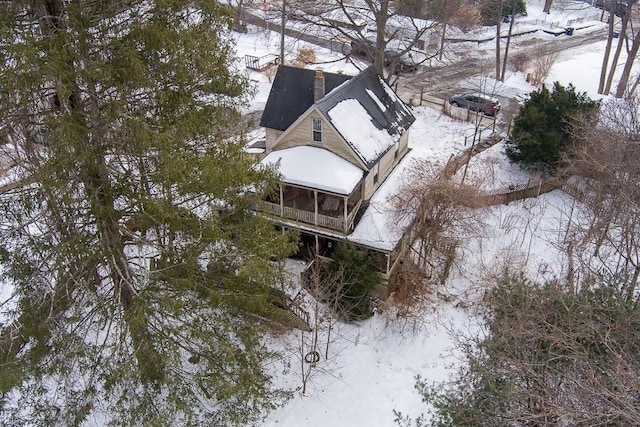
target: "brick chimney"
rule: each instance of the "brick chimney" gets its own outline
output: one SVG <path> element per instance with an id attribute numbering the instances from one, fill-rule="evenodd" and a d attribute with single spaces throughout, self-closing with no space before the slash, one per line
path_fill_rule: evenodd
<path id="1" fill-rule="evenodd" d="M 314 80 L 314 102 L 316 102 L 323 98 L 325 94 L 325 84 L 324 75 L 322 70 L 318 69 L 316 72 Z"/>

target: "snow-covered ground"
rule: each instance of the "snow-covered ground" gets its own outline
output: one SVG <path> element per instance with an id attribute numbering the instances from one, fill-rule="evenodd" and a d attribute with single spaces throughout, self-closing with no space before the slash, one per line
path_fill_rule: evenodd
<path id="1" fill-rule="evenodd" d="M 414 388 L 416 375 L 435 382 L 445 380 L 459 361 L 456 356 L 455 343 L 457 339 L 476 333 L 481 327 L 474 312 L 474 304 L 480 291 L 507 266 L 525 271 L 536 281 L 562 276 L 565 264 L 559 246 L 559 236 L 565 228 L 572 208 L 572 199 L 559 190 L 536 198 L 488 208 L 481 212 L 484 226 L 473 236 L 469 236 L 459 253 L 460 259 L 446 284 L 435 290 L 421 317 L 408 319 L 397 316 L 392 308 L 382 308 L 372 319 L 356 324 L 341 324 L 321 315 L 317 328 L 320 359 L 313 367 L 303 361 L 313 334 L 292 333 L 283 337 L 279 345 L 291 355 L 287 366 L 274 368 L 276 384 L 297 391 L 287 405 L 268 415 L 263 425 L 284 427 L 307 426 L 395 426 L 393 409 L 415 417 L 426 410 Z M 464 141 L 473 131 L 473 125 L 454 120 L 429 107 L 415 107 L 414 112 L 417 119 L 410 132 L 410 153 L 401 164 L 406 166 L 417 160 L 426 160 L 435 167 L 443 166 L 451 156 L 468 147 Z M 552 68 L 547 83 L 558 81 L 565 85 L 570 83 L 595 98 L 605 42 L 595 42 L 586 46 L 561 53 Z M 604 24 L 597 21 L 600 11 L 580 2 L 562 2 L 563 7 L 546 14 L 542 12 L 543 0 L 528 0 L 528 17 L 522 18 L 516 28 L 523 32 L 528 28 L 559 28 L 570 25 L 585 33 L 603 28 Z M 486 190 L 524 183 L 538 178 L 507 162 L 503 145 L 499 144 L 471 159 L 467 178 L 480 181 Z M 279 51 L 277 34 L 251 28 L 249 34 L 238 36 L 238 53 L 259 56 Z M 329 51 L 313 46 L 319 63 L 310 66 L 328 71 L 355 74 L 358 70 Z M 526 82 L 522 73 L 510 72 L 504 84 L 498 83 L 501 96 L 515 96 L 535 89 Z M 256 83 L 258 90 L 250 109 L 259 111 L 264 105 L 271 84 L 265 74 L 250 72 L 249 77 Z M 393 173 L 382 193 L 376 194 L 373 201 L 382 209 L 403 181 L 402 173 Z M 492 56 L 492 43 L 472 43 L 473 50 L 457 53 Z M 537 31 L 518 39 L 547 40 L 556 37 L 543 31 Z M 287 55 L 293 60 L 297 48 L 305 43 L 287 39 Z M 478 39 L 491 35 L 491 28 L 473 33 Z M 291 269 L 299 272 L 304 266 L 292 260 Z M 456 49 L 465 50 L 464 43 L 459 43 Z"/>
<path id="2" fill-rule="evenodd" d="M 297 391 L 286 405 L 267 416 L 263 426 L 293 427 L 394 426 L 393 409 L 415 417 L 426 410 L 414 388 L 416 374 L 430 381 L 444 381 L 459 361 L 455 349 L 456 339 L 475 333 L 481 328 L 472 305 L 479 291 L 507 265 L 521 267 L 534 279 L 541 280 L 563 275 L 563 255 L 558 249 L 558 236 L 566 226 L 572 199 L 558 190 L 540 197 L 489 208 L 481 213 L 485 224 L 475 236 L 470 236 L 460 251 L 460 258 L 446 284 L 435 290 L 421 317 L 409 319 L 396 315 L 394 309 L 382 307 L 373 318 L 357 324 L 335 323 L 323 315 L 317 328 L 321 359 L 312 367 L 303 360 L 311 334 L 301 336 L 299 331 L 282 336 L 277 344 L 291 356 L 286 366 L 273 366 L 273 373 L 277 385 Z M 417 119 L 411 130 L 410 146 L 412 150 L 403 163 L 425 158 L 434 166 L 443 166 L 451 156 L 466 148 L 465 139 L 473 125 L 453 120 L 428 107 L 418 107 L 413 111 Z M 560 55 L 546 82 L 573 83 L 579 91 L 596 94 L 604 42 L 598 42 Z M 469 179 L 481 179 L 485 188 L 490 189 L 528 181 L 533 177 L 507 162 L 502 145 L 497 145 L 473 159 L 469 166 Z M 528 0 L 528 18 L 522 20 L 521 26 L 550 27 L 600 25 L 589 20 L 600 14 L 597 9 L 583 7 L 585 3 L 562 1 L 563 5 L 579 5 L 580 9 L 568 7 L 548 14 L 541 13 L 544 0 Z M 279 37 L 277 33 L 250 27 L 248 34 L 236 34 L 239 68 L 245 55 L 261 56 L 279 53 Z M 359 70 L 352 64 L 339 59 L 332 52 L 314 46 L 320 67 L 326 71 L 356 74 Z M 249 78 L 255 83 L 256 93 L 247 111 L 263 110 L 269 91 L 271 77 L 259 72 L 247 71 Z M 532 90 L 520 73 L 513 73 L 505 83 L 505 91 L 515 94 Z M 294 58 L 297 47 L 307 44 L 286 38 L 287 56 Z M 473 51 L 459 54 L 492 55 L 490 42 L 479 51 L 477 43 L 472 43 Z M 555 36 L 538 31 L 524 37 L 547 40 Z M 381 205 L 395 188 L 387 186 L 384 194 L 375 195 Z M 291 260 L 291 271 L 300 271 L 302 264 Z M 394 177 L 396 188 L 403 183 L 402 174 Z M 306 389 L 302 394 L 302 374 L 307 374 Z M 491 31 L 486 29 L 475 34 L 479 37 Z M 11 295 L 0 295 L 1 302 Z"/>

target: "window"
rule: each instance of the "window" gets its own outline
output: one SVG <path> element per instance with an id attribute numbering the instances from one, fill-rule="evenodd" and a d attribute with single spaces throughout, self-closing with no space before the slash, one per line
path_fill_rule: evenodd
<path id="1" fill-rule="evenodd" d="M 316 142 L 322 142 L 322 121 L 319 119 L 314 118 L 313 120 L 312 118 L 313 141 Z"/>
<path id="2" fill-rule="evenodd" d="M 373 183 L 376 184 L 378 183 L 379 176 L 378 175 L 379 169 L 378 164 L 377 164 L 373 167 L 372 172 L 374 175 L 373 179 Z"/>

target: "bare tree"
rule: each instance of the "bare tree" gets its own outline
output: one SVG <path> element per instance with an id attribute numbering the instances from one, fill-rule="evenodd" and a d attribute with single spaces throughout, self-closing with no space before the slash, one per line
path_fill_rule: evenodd
<path id="1" fill-rule="evenodd" d="M 606 48 L 603 56 L 603 60 L 598 90 L 600 94 L 604 93 L 604 89 L 606 81 L 606 75 L 611 48 L 613 43 L 615 23 L 615 14 L 616 8 L 618 1 L 610 1 L 609 8 L 608 33 Z"/>
<path id="2" fill-rule="evenodd" d="M 463 0 L 454 0 L 450 1 L 444 0 L 433 0 L 428 2 L 425 8 L 425 16 L 438 22 L 441 24 L 441 29 L 439 51 L 439 59 L 442 60 L 445 45 L 447 26 L 464 18 L 459 14 L 466 2 Z"/>
<path id="3" fill-rule="evenodd" d="M 400 15 L 393 10 L 391 0 L 365 0 L 358 2 L 343 0 L 334 0 L 323 2 L 319 2 L 311 0 L 290 0 L 289 4 L 288 17 L 305 22 L 324 32 L 324 36 L 328 36 L 337 41 L 347 43 L 356 50 L 364 53 L 373 63 L 378 74 L 384 76 L 385 63 L 389 64 L 418 47 L 422 48 L 429 31 L 437 25 L 433 22 L 409 16 Z M 390 67 L 389 73 L 386 77 L 388 81 L 397 71 L 394 67 Z M 385 52 L 390 53 L 389 47 L 393 47 L 392 55 L 385 57 Z M 424 61 L 429 58 L 425 56 L 418 61 Z M 351 52 L 351 48 L 346 48 L 347 53 Z M 372 37 L 369 32 L 374 32 Z"/>
<path id="4" fill-rule="evenodd" d="M 640 28 L 633 33 L 633 39 L 631 48 L 627 50 L 627 58 L 617 87 L 615 96 L 618 98 L 622 98 L 628 90 L 635 91 L 637 84 L 634 83 L 633 87 L 629 90 L 628 85 L 632 69 L 640 47 Z"/>
<path id="5" fill-rule="evenodd" d="M 597 127 L 590 123 L 585 123 L 580 129 L 581 140 L 570 160 L 571 172 L 583 177 L 580 188 L 587 218 L 580 223 L 576 222 L 574 228 L 578 245 L 575 249 L 576 255 L 582 255 L 581 265 L 593 265 L 588 258 L 596 257 L 611 277 L 616 279 L 619 293 L 627 298 L 636 298 L 640 295 L 638 285 L 640 274 L 640 185 L 638 178 L 640 174 L 640 145 L 638 141 L 640 129 L 638 111 L 639 102 L 637 97 L 633 96 L 622 100 L 616 99 L 607 103 L 603 109 L 602 123 Z"/>
<path id="6" fill-rule="evenodd" d="M 502 69 L 499 78 L 500 81 L 504 81 L 506 72 L 509 49 L 511 41 L 515 19 L 516 7 L 516 1 L 511 0 L 511 16 L 509 20 L 509 26 L 504 55 Z"/>
<path id="7" fill-rule="evenodd" d="M 613 79 L 617 65 L 622 49 L 623 45 L 628 41 L 627 28 L 630 21 L 631 15 L 631 8 L 627 8 L 625 12 L 622 20 L 621 27 L 618 38 L 618 42 L 616 48 L 609 70 L 604 89 L 602 93 L 607 94 L 610 92 Z"/>
<path id="8" fill-rule="evenodd" d="M 228 5 L 233 8 L 234 12 L 234 27 L 237 31 L 246 32 L 246 8 L 250 7 L 254 4 L 254 0 L 226 0 Z"/>
<path id="9" fill-rule="evenodd" d="M 458 243 L 463 237 L 477 233 L 482 224 L 477 212 L 475 203 L 479 189 L 474 185 L 460 185 L 450 181 L 447 171 L 436 171 L 427 161 L 414 163 L 407 175 L 406 183 L 399 191 L 394 200 L 394 209 L 399 222 L 408 221 L 407 229 L 404 234 L 415 237 L 412 242 L 407 242 L 411 247 L 409 259 L 425 274 L 425 278 L 432 279 L 434 283 L 444 283 L 455 263 Z M 454 166 L 452 170 L 456 171 L 463 165 L 464 158 L 449 164 Z"/>

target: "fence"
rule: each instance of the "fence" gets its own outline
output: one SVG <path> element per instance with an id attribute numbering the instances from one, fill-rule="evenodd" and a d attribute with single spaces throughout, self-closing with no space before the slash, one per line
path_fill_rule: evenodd
<path id="1" fill-rule="evenodd" d="M 544 26 L 551 28 L 561 28 L 572 27 L 585 22 L 592 21 L 600 21 L 601 16 L 601 12 L 593 12 L 583 16 L 572 19 L 560 21 L 550 21 L 538 19 L 528 19 L 524 21 L 519 21 L 528 24 Z"/>
<path id="2" fill-rule="evenodd" d="M 479 112 L 474 111 L 467 108 L 456 107 L 449 104 L 446 100 L 433 96 L 424 93 L 424 88 L 422 88 L 419 97 L 413 96 L 409 101 L 409 105 L 416 106 L 428 105 L 442 110 L 447 115 L 455 119 L 470 122 L 476 122 L 480 126 L 485 127 L 480 132 L 485 132 L 491 128 L 491 132 L 495 132 L 496 122 L 496 116 L 487 116 Z M 480 136 L 476 135 L 476 140 L 480 140 Z M 465 145 L 467 145 L 467 139 L 465 136 Z"/>
<path id="3" fill-rule="evenodd" d="M 279 64 L 280 60 L 279 55 L 273 54 L 268 54 L 261 57 L 258 57 L 250 55 L 245 55 L 245 64 L 246 68 L 260 71 L 267 67 L 271 65 L 275 65 Z"/>
<path id="4" fill-rule="evenodd" d="M 522 199 L 535 197 L 552 191 L 558 189 L 562 189 L 566 184 L 566 179 L 562 177 L 549 177 L 551 178 L 541 179 L 520 184 L 512 184 L 504 189 L 496 189 L 489 191 L 478 197 L 474 204 L 478 206 L 483 206 L 501 204 L 507 204 L 513 201 Z"/>

